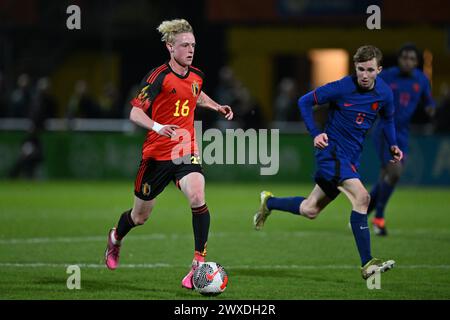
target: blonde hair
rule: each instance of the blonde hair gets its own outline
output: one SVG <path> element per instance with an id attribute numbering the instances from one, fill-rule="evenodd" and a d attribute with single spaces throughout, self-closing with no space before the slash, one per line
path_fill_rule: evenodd
<path id="1" fill-rule="evenodd" d="M 164 21 L 159 25 L 157 29 L 162 35 L 161 41 L 171 43 L 173 43 L 174 39 L 177 34 L 190 32 L 188 33 L 193 33 L 193 29 L 189 23 L 189 22 L 184 19 L 174 19 L 174 20 L 167 21 L 169 20 Z"/>

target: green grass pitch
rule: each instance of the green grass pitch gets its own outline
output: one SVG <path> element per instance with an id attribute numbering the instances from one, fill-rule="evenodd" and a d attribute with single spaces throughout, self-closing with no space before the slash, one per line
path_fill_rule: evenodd
<path id="1" fill-rule="evenodd" d="M 231 279 L 223 295 L 211 298 L 180 288 L 181 278 L 187 273 L 193 252 L 193 241 L 190 208 L 182 193 L 170 184 L 158 199 L 156 207 L 147 224 L 131 231 L 124 242 L 121 254 L 121 267 L 113 272 L 104 268 L 103 259 L 107 232 L 116 222 L 120 214 L 131 206 L 133 182 L 16 182 L 2 181 L 0 185 L 0 299 L 268 299 L 450 299 L 450 189 L 398 187 L 387 209 L 389 236 L 383 239 L 372 234 L 372 252 L 374 256 L 396 260 L 397 267 L 381 276 L 381 289 L 369 290 L 360 276 L 358 254 L 348 223 L 351 206 L 342 194 L 314 221 L 287 213 L 273 212 L 262 231 L 253 231 L 251 219 L 258 206 L 259 191 L 267 189 L 280 196 L 307 195 L 313 185 L 259 184 L 229 184 L 207 183 L 206 193 L 208 206 L 212 215 L 207 259 L 223 264 Z M 81 266 L 81 290 L 69 290 L 66 286 L 67 277 L 66 266 L 75 264 Z"/>

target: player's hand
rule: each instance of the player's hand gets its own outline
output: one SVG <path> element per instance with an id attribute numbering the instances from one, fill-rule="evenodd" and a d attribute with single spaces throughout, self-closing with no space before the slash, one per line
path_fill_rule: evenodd
<path id="1" fill-rule="evenodd" d="M 220 105 L 217 111 L 222 114 L 224 115 L 227 120 L 232 120 L 234 115 L 232 110 L 230 106 L 226 105 Z"/>
<path id="2" fill-rule="evenodd" d="M 163 136 L 171 138 L 172 137 L 176 135 L 176 131 L 175 130 L 180 127 L 177 125 L 167 124 L 169 125 L 164 125 L 157 133 Z"/>
<path id="3" fill-rule="evenodd" d="M 395 145 L 390 147 L 390 151 L 393 158 L 393 159 L 390 160 L 391 163 L 396 163 L 401 161 L 403 157 L 403 153 L 399 148 L 399 147 Z"/>
<path id="4" fill-rule="evenodd" d="M 314 138 L 314 147 L 318 148 L 319 149 L 325 149 L 328 145 L 328 137 L 326 133 L 322 133 L 318 135 Z"/>

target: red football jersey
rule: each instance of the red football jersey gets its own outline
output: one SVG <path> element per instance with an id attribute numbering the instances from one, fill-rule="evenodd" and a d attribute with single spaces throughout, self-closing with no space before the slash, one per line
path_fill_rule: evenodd
<path id="1" fill-rule="evenodd" d="M 190 66 L 185 76 L 181 76 L 175 73 L 171 68 L 167 62 L 149 72 L 142 82 L 140 91 L 136 97 L 130 101 L 132 106 L 140 108 L 152 119 L 162 125 L 172 124 L 180 126 L 177 130 L 176 140 L 163 136 L 151 130 L 148 131 L 142 150 L 142 159 L 168 160 L 175 159 L 190 154 L 198 154 L 198 150 L 195 138 L 194 119 L 194 113 L 196 106 L 198 97 L 202 89 L 204 74 L 198 69 Z"/>

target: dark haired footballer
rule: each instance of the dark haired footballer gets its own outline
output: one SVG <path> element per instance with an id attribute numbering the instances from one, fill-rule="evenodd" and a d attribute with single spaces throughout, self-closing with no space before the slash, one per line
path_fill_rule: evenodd
<path id="1" fill-rule="evenodd" d="M 394 99 L 395 113 L 394 120 L 398 145 L 404 153 L 403 161 L 392 163 L 390 160 L 389 146 L 383 134 L 383 128 L 382 123 L 378 123 L 374 128 L 373 135 L 374 142 L 381 164 L 379 179 L 370 193 L 371 199 L 368 210 L 368 214 L 375 209 L 375 216 L 372 220 L 373 229 L 376 235 L 387 236 L 387 230 L 385 220 L 385 208 L 400 178 L 408 153 L 409 127 L 410 122 L 420 102 L 423 101 L 425 110 L 431 118 L 434 115 L 436 106 L 431 94 L 430 82 L 426 76 L 421 70 L 417 69 L 420 53 L 414 44 L 406 43 L 400 49 L 398 55 L 398 66 L 392 67 L 384 70 L 380 73 L 380 77 L 389 85 L 393 92 Z"/>
<path id="2" fill-rule="evenodd" d="M 254 226 L 257 231 L 261 229 L 272 210 L 280 210 L 303 216 L 310 219 L 316 218 L 320 212 L 342 192 L 350 200 L 352 207 L 350 222 L 361 261 L 361 269 L 362 277 L 366 279 L 376 272 L 383 272 L 392 268 L 396 262 L 392 260 L 385 261 L 372 257 L 371 252 L 370 233 L 367 220 L 367 211 L 370 200 L 369 194 L 362 183 L 358 172 L 359 162 L 366 133 L 372 126 L 379 113 L 382 120 L 383 132 L 387 140 L 392 157 L 390 161 L 397 162 L 402 159 L 402 152 L 397 145 L 393 120 L 394 108 L 392 91 L 386 83 L 376 77 L 381 71 L 382 52 L 377 48 L 371 45 L 359 47 L 353 58 L 356 71 L 356 76 L 347 76 L 337 81 L 329 83 L 310 92 L 300 98 L 298 104 L 308 130 L 314 141 L 316 163 L 315 186 L 308 197 L 275 198 L 271 192 L 265 191 L 261 193 L 260 207 L 254 218 Z M 331 109 L 323 132 L 316 127 L 313 118 L 312 106 L 330 103 Z"/>

